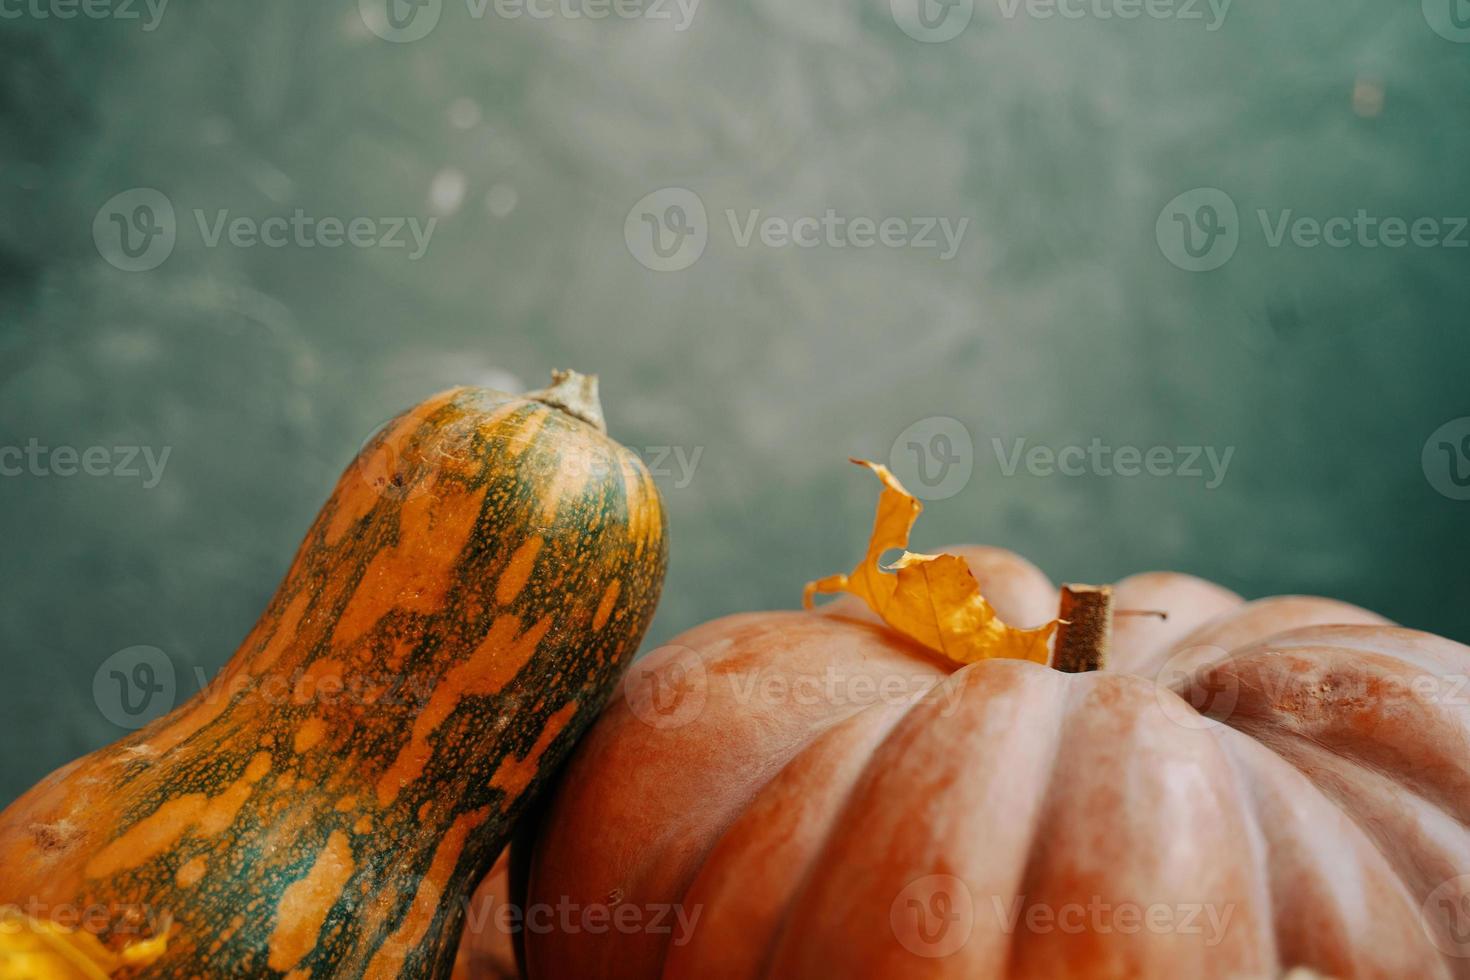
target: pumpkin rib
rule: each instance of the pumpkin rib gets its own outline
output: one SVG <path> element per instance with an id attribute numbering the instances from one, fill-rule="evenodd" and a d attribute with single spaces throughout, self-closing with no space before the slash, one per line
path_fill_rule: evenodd
<path id="1" fill-rule="evenodd" d="M 1380 769 L 1348 756 L 1334 751 L 1312 740 L 1300 739 L 1295 740 L 1261 737 L 1257 740 L 1279 754 L 1289 763 L 1305 773 L 1306 766 L 1282 749 L 1288 744 L 1306 756 L 1316 756 L 1304 760 L 1308 762 L 1325 760 L 1352 769 L 1353 784 L 1361 787 L 1365 783 L 1376 788 L 1381 786 L 1422 805 L 1424 810 L 1440 817 L 1456 831 L 1470 830 L 1470 826 L 1438 802 Z M 1363 808 L 1363 797 L 1347 795 L 1341 790 L 1348 781 L 1335 779 L 1323 791 L 1368 831 L 1371 823 L 1361 812 Z M 1442 863 L 1450 867 L 1467 866 L 1466 861 L 1470 861 L 1470 851 L 1458 862 L 1447 860 Z M 1396 866 L 1404 862 L 1402 857 L 1394 857 Z M 1393 808 L 1385 806 L 1384 810 L 1392 812 Z"/>
<path id="2" fill-rule="evenodd" d="M 725 882 L 736 882 L 734 875 L 722 878 L 722 871 L 732 867 L 747 875 L 751 872 L 741 850 L 740 835 L 749 831 L 758 835 L 768 830 L 762 814 L 769 809 L 781 814 L 772 798 L 788 781 L 799 782 L 824 754 L 843 752 L 844 774 L 841 784 L 834 787 L 829 779 L 823 781 L 821 806 L 824 816 L 801 855 L 792 855 L 782 864 L 785 899 L 762 903 L 761 911 L 778 925 L 801 895 L 806 881 L 816 872 L 822 854 L 837 822 L 841 819 L 859 782 L 867 776 L 875 752 L 925 695 L 919 692 L 904 706 L 874 704 L 847 717 L 818 734 L 764 784 L 741 815 L 723 831 L 701 861 L 698 870 L 677 900 L 687 908 L 703 908 L 707 922 L 739 935 L 737 950 L 752 948 L 754 938 L 749 922 L 729 923 L 730 913 L 718 907 L 711 912 L 703 893 L 712 888 L 724 890 Z M 707 977 L 714 963 L 683 964 L 682 948 L 667 943 L 657 972 L 664 977 Z M 779 928 L 766 932 L 762 959 L 751 972 L 751 976 L 769 976 L 770 960 L 779 941 Z M 814 805 L 810 790 L 798 790 L 798 804 L 808 814 Z M 843 744 L 855 729 L 865 729 L 857 745 Z M 733 887 L 737 899 L 747 897 L 747 890 L 737 883 Z M 729 952 L 724 953 L 719 966 L 727 970 L 731 967 Z M 788 849 L 793 840 L 788 835 L 779 842 Z M 710 937 L 700 936 L 699 941 L 708 942 Z"/>
<path id="3" fill-rule="evenodd" d="M 1258 778 L 1254 771 L 1247 772 L 1247 764 L 1240 754 L 1249 750 L 1249 742 L 1233 729 L 1222 725 L 1205 729 L 1215 740 L 1228 763 L 1234 784 L 1243 804 L 1241 808 L 1246 824 L 1254 860 L 1247 865 L 1257 872 L 1253 877 L 1264 920 L 1270 924 L 1269 934 L 1271 945 L 1268 961 L 1285 962 L 1281 956 L 1282 940 L 1278 913 L 1282 906 L 1274 894 L 1270 861 L 1271 841 L 1265 832 L 1261 811 Z"/>
<path id="4" fill-rule="evenodd" d="M 1417 907 L 1431 889 L 1456 874 L 1456 869 L 1467 866 L 1463 857 L 1460 861 L 1442 860 L 1443 873 L 1431 876 L 1419 866 L 1426 843 L 1422 835 L 1415 839 L 1420 850 L 1417 855 L 1407 855 L 1390 846 L 1391 838 L 1381 819 L 1364 814 L 1362 798 L 1343 793 L 1344 780 L 1336 780 L 1327 786 L 1307 775 L 1307 782 L 1328 800 L 1329 804 L 1359 830 L 1363 837 L 1383 861 L 1392 879 L 1403 893 L 1405 904 L 1411 910 Z M 1343 758 L 1307 742 L 1302 746 L 1309 752 L 1317 752 L 1321 758 L 1355 768 L 1358 780 L 1371 780 L 1395 789 L 1403 789 L 1389 777 L 1349 759 Z M 1258 739 L 1257 744 L 1276 754 L 1286 763 L 1306 775 L 1300 763 L 1289 756 L 1281 754 L 1271 739 Z M 1431 804 L 1429 812 L 1442 814 L 1460 830 L 1465 829 L 1463 825 Z M 1390 816 L 1398 815 L 1398 808 L 1384 807 L 1383 812 Z M 1428 802 L 1410 791 L 1403 794 L 1421 802 Z"/>
<path id="5" fill-rule="evenodd" d="M 1051 721 L 1043 730 L 1049 737 L 1050 752 L 1042 770 L 1049 775 L 1042 781 L 1042 789 L 1034 811 L 1038 818 L 1033 823 L 1033 833 L 1022 849 L 1025 856 L 1010 893 L 1022 895 L 1030 894 L 1026 886 L 1037 875 L 1046 815 L 1052 812 L 1059 799 L 1061 786 L 1058 776 L 1059 763 L 1068 740 L 1068 731 L 1078 717 L 1079 702 L 1090 696 L 1092 687 L 1105 675 L 1088 673 L 1065 678 L 1076 682 L 1060 684 L 1061 702 Z M 1012 935 L 1009 942 L 1002 943 L 1003 957 L 998 975 L 1009 976 L 1017 953 L 1017 937 Z M 1027 664 L 1033 669 L 1048 670 L 1033 664 Z M 1061 680 L 1053 674 L 1052 680 Z"/>
<path id="6" fill-rule="evenodd" d="M 1242 715 L 1239 703 L 1233 704 L 1223 723 L 1261 738 L 1268 733 L 1277 738 L 1306 740 L 1341 759 L 1354 761 L 1365 770 L 1393 779 L 1389 771 L 1403 774 L 1393 781 L 1470 830 L 1470 752 L 1462 756 L 1448 750 L 1438 755 L 1454 771 L 1436 773 L 1453 784 L 1435 792 L 1422 784 L 1431 774 L 1421 755 L 1403 748 L 1387 761 L 1370 761 L 1354 753 L 1361 743 L 1337 738 L 1331 746 L 1305 734 L 1299 727 L 1285 727 L 1281 719 L 1281 697 L 1299 691 L 1300 683 L 1288 691 L 1284 686 L 1270 706 L 1279 710 L 1271 716 Z M 1231 653 L 1207 668 L 1217 673 L 1227 672 L 1241 684 L 1240 674 L 1254 666 L 1258 674 L 1272 657 L 1290 655 L 1303 661 L 1314 662 L 1328 673 L 1336 668 L 1334 651 L 1342 648 L 1339 641 L 1319 633 L 1320 627 L 1306 627 L 1284 637 L 1282 644 L 1270 639 Z M 1406 688 L 1421 677 L 1433 680 L 1437 669 L 1450 666 L 1444 662 L 1430 663 L 1405 657 L 1400 650 L 1386 651 L 1368 644 L 1368 637 L 1361 637 L 1353 648 L 1361 655 L 1354 661 L 1360 672 L 1373 668 L 1366 684 L 1391 677 Z M 1415 705 L 1423 712 L 1412 727 L 1394 726 L 1421 743 L 1427 740 L 1423 732 L 1431 719 L 1444 738 L 1457 729 L 1462 733 L 1461 744 L 1470 751 L 1470 726 L 1449 705 L 1425 704 L 1416 698 Z M 1446 640 L 1441 642 L 1445 655 L 1465 654 L 1457 665 L 1463 676 L 1470 676 L 1470 649 Z M 1396 639 L 1401 627 L 1376 627 L 1369 635 L 1382 641 Z M 1388 750 L 1396 745 L 1391 732 L 1382 732 L 1372 744 Z M 1411 668 L 1412 677 L 1390 670 L 1395 664 Z M 1203 683 L 1206 679 L 1196 675 L 1184 683 Z M 1258 685 L 1240 685 L 1265 696 Z M 1464 810 L 1450 809 L 1457 802 Z M 1307 645 L 1313 638 L 1323 642 Z"/>
<path id="7" fill-rule="evenodd" d="M 1422 631 L 1396 625 L 1360 626 L 1331 624 L 1301 626 L 1282 632 L 1257 643 L 1254 647 L 1270 646 L 1275 649 L 1294 649 L 1300 646 L 1323 646 L 1375 654 L 1385 652 L 1379 644 L 1390 639 L 1396 643 L 1390 655 L 1417 667 L 1426 674 L 1435 674 L 1442 670 L 1470 671 L 1470 646 Z"/>
<path id="8" fill-rule="evenodd" d="M 1458 830 L 1470 831 L 1470 825 L 1434 798 L 1395 778 L 1385 770 L 1336 751 L 1312 739 L 1279 734 L 1266 728 L 1256 731 L 1243 727 L 1230 726 L 1266 746 L 1304 775 L 1359 822 L 1368 831 L 1368 823 L 1357 814 L 1361 807 L 1357 798 L 1343 795 L 1338 789 L 1324 787 L 1310 775 L 1307 763 L 1328 761 L 1353 768 L 1357 783 L 1376 782 L 1397 791 L 1428 810 L 1441 816 Z M 1334 780 L 1329 786 L 1340 788 L 1347 780 Z M 1305 758 L 1295 758 L 1299 754 Z"/>
<path id="9" fill-rule="evenodd" d="M 1363 824 L 1288 760 L 1281 757 L 1270 747 L 1227 725 L 1209 729 L 1228 754 L 1244 789 L 1243 808 L 1259 832 L 1265 825 L 1261 810 L 1268 805 L 1264 787 L 1272 786 L 1277 797 L 1291 801 L 1288 813 L 1312 806 L 1337 816 L 1346 846 L 1327 847 L 1326 842 L 1334 830 L 1320 821 L 1310 821 L 1312 833 L 1296 837 L 1286 835 L 1284 844 L 1264 835 L 1265 858 L 1255 866 L 1266 870 L 1272 936 L 1279 962 L 1288 967 L 1295 965 L 1288 951 L 1295 945 L 1290 928 L 1299 918 L 1300 896 L 1295 894 L 1279 902 L 1275 891 L 1290 882 L 1277 880 L 1285 868 L 1293 868 L 1305 857 L 1319 861 L 1311 867 L 1329 871 L 1323 859 L 1329 850 L 1339 861 L 1343 852 L 1372 857 L 1377 880 L 1389 887 L 1399 902 L 1391 909 L 1378 904 L 1366 912 L 1375 928 L 1382 929 L 1390 918 L 1401 922 L 1399 939 L 1418 937 L 1417 902 L 1397 866 Z M 1320 908 L 1325 900 L 1333 902 L 1331 919 L 1336 934 L 1348 940 L 1364 923 L 1347 921 L 1347 900 L 1324 879 L 1314 904 Z M 1339 944 L 1318 943 L 1317 956 L 1302 960 L 1333 975 L 1352 970 L 1355 965 L 1342 954 Z M 1314 937 L 1326 927 L 1319 914 Z M 1437 957 L 1432 962 L 1442 967 Z"/>
<path id="10" fill-rule="evenodd" d="M 1294 629 L 1320 625 L 1394 625 L 1381 616 L 1347 603 L 1315 596 L 1274 596 L 1248 601 L 1205 622 L 1172 644 L 1167 651 L 1132 671 L 1142 676 L 1153 676 L 1175 657 L 1192 649 L 1208 649 L 1227 656 L 1231 651 L 1271 638 L 1283 632 L 1281 625 L 1270 622 L 1274 617 L 1291 616 Z"/>
<path id="11" fill-rule="evenodd" d="M 627 718 L 633 733 L 649 738 L 686 735 L 711 727 L 729 739 L 761 733 L 773 738 L 779 729 L 783 745 L 778 758 L 763 760 L 760 769 L 741 773 L 690 793 L 688 806 L 665 798 L 655 769 L 648 767 L 635 739 L 603 743 L 594 731 L 579 757 L 598 757 L 595 764 L 580 761 L 562 777 L 561 785 L 581 785 L 600 798 L 611 799 L 630 778 L 648 778 L 646 790 L 627 800 L 630 809 L 620 818 L 641 826 L 638 855 L 657 854 L 660 840 L 687 839 L 696 827 L 704 838 L 697 851 L 681 851 L 675 860 L 659 863 L 628 855 L 628 865 L 594 891 L 573 900 L 599 902 L 609 887 L 618 887 L 627 902 L 673 904 L 686 892 L 718 838 L 729 829 L 753 798 L 816 738 L 866 707 L 816 704 L 793 713 L 760 700 L 758 687 L 752 687 L 757 699 L 726 719 L 726 727 L 703 711 L 685 726 L 663 731 L 633 712 L 631 694 L 613 703 L 606 716 Z M 774 668 L 774 657 L 752 646 L 770 634 L 767 618 L 753 614 L 735 614 L 694 629 L 638 661 L 625 682 L 625 688 L 659 673 L 665 663 L 680 661 L 697 664 L 713 705 L 717 696 L 735 698 L 745 681 L 756 684 Z M 916 645 L 905 641 L 896 652 L 891 634 L 876 623 L 830 619 L 798 612 L 780 613 L 782 642 L 796 655 L 808 654 L 836 628 L 847 637 L 855 656 L 843 664 L 855 675 L 874 672 L 883 663 L 940 679 L 948 674 Z M 538 860 L 531 888 L 540 888 L 539 882 L 602 865 L 609 856 L 584 839 L 566 842 L 578 854 L 565 866 L 548 868 Z M 631 957 L 650 971 L 662 959 L 667 938 L 645 932 L 629 938 Z M 676 767 L 682 777 L 696 777 L 710 768 L 705 758 L 683 759 Z M 528 942 L 528 970 L 540 974 L 542 947 Z M 545 834 L 554 837 L 565 820 L 549 812 Z M 675 745 L 700 747 L 701 740 L 679 737 Z M 558 885 L 548 885 L 559 895 L 568 890 Z"/>
<path id="12" fill-rule="evenodd" d="M 788 756 L 768 769 L 759 783 L 750 786 L 743 812 L 747 811 L 762 794 L 793 765 L 798 763 L 804 755 L 820 742 L 834 736 L 835 732 L 884 706 L 879 703 L 858 708 L 845 715 L 837 715 L 827 718 L 804 734 L 804 740 L 794 744 Z M 679 894 L 678 900 L 682 902 L 712 853 L 738 820 L 738 815 L 736 820 L 722 828 L 712 844 L 699 858 L 694 873 Z M 928 692 L 915 692 L 914 697 L 902 706 L 903 710 L 885 726 L 883 739 L 909 714 Z M 953 675 L 949 677 L 939 677 L 935 686 L 948 682 Z"/>
<path id="13" fill-rule="evenodd" d="M 1381 857 L 1413 907 L 1434 888 L 1470 864 L 1470 849 L 1464 840 L 1470 821 L 1451 809 L 1452 803 L 1470 804 L 1464 785 L 1470 784 L 1464 765 L 1459 768 L 1459 787 L 1427 793 L 1424 783 L 1430 772 L 1422 762 L 1414 765 L 1408 753 L 1394 767 L 1359 757 L 1352 752 L 1354 743 L 1325 742 L 1307 732 L 1285 727 L 1275 717 L 1245 715 L 1233 710 L 1223 723 L 1295 769 L 1347 819 L 1353 823 Z M 1429 673 L 1427 664 L 1404 659 L 1375 647 L 1370 641 L 1401 639 L 1408 633 L 1418 640 L 1435 640 L 1447 655 L 1466 650 L 1449 640 L 1391 627 L 1362 627 L 1351 647 L 1362 654 L 1355 663 L 1398 663 Z M 1326 657 L 1332 648 L 1306 646 L 1306 641 L 1339 632 L 1342 628 L 1308 627 L 1292 631 L 1283 645 L 1297 655 Z M 1269 639 L 1233 654 L 1219 665 L 1239 669 L 1242 662 L 1268 654 L 1277 644 Z M 1438 835 L 1424 825 L 1422 817 L 1410 828 L 1404 819 L 1408 812 L 1443 818 Z M 1470 746 L 1470 729 L 1461 713 L 1438 711 L 1451 726 L 1457 718 L 1466 736 L 1461 742 Z M 1412 836 L 1417 848 L 1412 855 L 1393 845 Z M 1426 848 L 1433 852 L 1439 870 L 1431 873 L 1426 865 Z M 1420 732 L 1425 727 L 1421 718 L 1413 731 Z M 1393 832 L 1394 824 L 1402 825 L 1401 832 Z"/>
<path id="14" fill-rule="evenodd" d="M 992 660 L 958 671 L 942 683 L 958 689 L 958 701 L 939 699 L 914 706 L 872 752 L 812 866 L 814 870 L 790 904 L 794 911 L 772 944 L 772 966 L 764 976 L 808 975 L 814 959 L 810 932 L 848 919 L 859 932 L 888 928 L 888 903 L 879 908 L 855 901 L 854 893 L 840 884 L 845 871 L 860 878 L 867 859 L 878 874 L 898 849 L 923 849 L 930 840 L 979 843 L 970 828 L 975 812 L 949 819 L 925 805 L 937 787 L 961 778 L 945 766 L 956 766 L 966 773 L 968 759 L 983 768 L 1021 767 L 1021 762 L 983 754 L 986 733 L 1002 724 L 995 717 L 1029 715 L 1046 705 L 1057 720 L 1054 739 L 1045 745 L 1032 744 L 1024 766 L 1028 772 L 1046 773 L 1058 750 L 1068 689 L 1043 667 L 1017 660 Z M 940 719 L 958 726 L 973 718 L 975 728 L 966 728 L 959 744 L 945 745 L 937 770 L 915 762 L 936 753 Z M 1026 803 L 1012 794 L 1003 805 L 1040 814 L 1050 778 L 1038 777 Z M 999 892 L 1019 883 L 1025 873 L 1028 844 L 1011 868 L 991 871 L 1011 884 L 998 887 Z M 877 960 L 865 964 L 867 975 L 893 974 L 894 964 Z M 824 964 L 825 975 L 853 975 L 854 965 Z M 884 893 L 893 898 L 911 882 L 894 880 Z M 1019 815 L 1014 827 L 1033 825 Z M 945 714 L 947 702 L 955 706 L 954 714 Z M 976 683 L 982 675 L 990 677 L 990 683 Z M 991 713 L 985 708 L 1000 705 L 1002 710 Z"/>

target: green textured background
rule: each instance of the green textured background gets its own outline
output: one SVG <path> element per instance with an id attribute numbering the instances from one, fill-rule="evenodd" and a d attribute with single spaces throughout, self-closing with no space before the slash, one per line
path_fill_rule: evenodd
<path id="1" fill-rule="evenodd" d="M 723 612 L 795 605 L 804 580 L 851 566 L 864 544 L 877 484 L 843 461 L 850 453 L 886 460 L 899 433 L 933 415 L 958 418 L 975 440 L 974 475 L 960 493 L 929 505 L 914 542 L 919 549 L 965 539 L 1019 548 L 1057 579 L 1102 580 L 1161 566 L 1207 575 L 1249 595 L 1317 591 L 1371 606 L 1404 623 L 1470 640 L 1470 505 L 1436 492 L 1420 456 L 1430 432 L 1470 411 L 1470 249 L 1267 248 L 1253 211 L 1440 218 L 1470 213 L 1470 46 L 1437 35 L 1417 1 L 1238 2 L 1215 32 L 1196 21 L 1005 18 L 998 0 L 982 0 L 959 38 L 925 45 L 899 31 L 886 0 L 705 0 L 683 33 L 660 21 L 470 18 L 463 0 L 448 0 L 436 31 L 414 44 L 379 40 L 350 0 L 175 3 L 152 32 L 124 20 L 0 19 L 0 444 L 172 446 L 160 485 L 122 478 L 0 477 L 0 713 L 6 735 L 0 803 L 57 765 L 120 735 L 93 701 L 93 673 L 115 650 L 156 645 L 176 667 L 181 696 L 225 661 L 261 611 L 337 473 L 382 419 L 453 382 L 538 386 L 554 365 L 600 372 L 612 432 L 633 447 L 703 448 L 692 482 L 661 478 L 672 521 L 672 568 L 650 645 Z M 248 215 L 441 216 L 428 253 L 416 263 L 386 249 L 205 248 L 186 214 L 195 207 Z M 735 247 L 722 211 L 820 215 L 829 206 L 847 215 L 968 217 L 972 224 L 952 262 L 922 250 Z M 992 437 L 1036 443 L 1236 447 L 1221 487 L 1175 477 L 1004 476 L 990 448 Z M 689 270 L 657 273 L 638 264 L 624 240 L 624 219 L 639 198 L 664 186 L 689 187 L 710 207 L 710 245 Z M 1201 185 L 1224 189 L 1240 207 L 1242 239 L 1235 257 L 1213 273 L 1182 272 L 1162 255 L 1154 222 L 1171 197 Z M 101 259 L 92 219 L 113 194 L 138 186 L 160 189 L 180 210 L 179 244 L 159 269 L 128 274 Z"/>

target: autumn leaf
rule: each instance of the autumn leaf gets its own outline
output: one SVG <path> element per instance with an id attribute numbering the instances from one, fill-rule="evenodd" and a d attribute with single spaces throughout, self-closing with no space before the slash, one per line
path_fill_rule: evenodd
<path id="1" fill-rule="evenodd" d="M 851 573 L 833 575 L 807 584 L 804 594 L 804 607 L 812 608 L 814 595 L 847 592 L 861 598 L 888 626 L 961 666 L 992 657 L 1048 662 L 1047 641 L 1058 626 L 1056 620 L 1035 629 L 1020 629 L 1004 624 L 983 595 L 964 558 L 952 554 L 926 555 L 906 551 L 909 537 L 922 506 L 884 465 L 854 458 L 852 462 L 870 469 L 884 484 L 867 553 Z M 905 549 L 901 558 L 887 569 L 880 565 L 881 554 L 891 549 Z"/>
<path id="2" fill-rule="evenodd" d="M 28 916 L 15 906 L 0 907 L 0 980 L 107 980 L 116 972 L 129 967 L 147 966 L 162 956 L 167 941 L 165 934 L 131 944 L 120 952 L 111 951 L 94 934 L 72 930 L 52 922 Z"/>

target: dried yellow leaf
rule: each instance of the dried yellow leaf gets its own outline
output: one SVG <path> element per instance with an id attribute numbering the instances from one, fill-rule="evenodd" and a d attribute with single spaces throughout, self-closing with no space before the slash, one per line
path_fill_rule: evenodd
<path id="1" fill-rule="evenodd" d="M 15 906 L 2 906 L 0 910 L 0 980 L 106 980 L 116 972 L 128 967 L 147 966 L 163 955 L 167 941 L 166 934 L 133 943 L 120 952 L 109 950 L 94 934 L 72 930 L 52 922 L 28 916 Z"/>
<path id="2" fill-rule="evenodd" d="M 905 553 L 886 571 L 880 564 L 880 556 L 889 549 L 906 549 L 913 525 L 923 507 L 885 466 L 856 458 L 851 461 L 870 469 L 884 484 L 867 553 L 850 574 L 835 574 L 806 585 L 803 604 L 811 609 L 815 594 L 846 592 L 861 598 L 889 627 L 960 665 L 993 658 L 1023 659 L 1045 664 L 1048 660 L 1047 642 L 1057 626 L 1056 620 L 1035 629 L 1019 629 L 1004 624 L 983 595 L 965 560 L 958 556 Z"/>

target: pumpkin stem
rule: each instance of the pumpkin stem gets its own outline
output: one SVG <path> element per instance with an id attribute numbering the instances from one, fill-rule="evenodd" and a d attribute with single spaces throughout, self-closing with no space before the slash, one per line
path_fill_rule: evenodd
<path id="1" fill-rule="evenodd" d="M 529 393 L 525 397 L 559 409 L 585 422 L 604 433 L 607 429 L 598 393 L 598 375 L 584 375 L 576 371 L 556 369 L 552 371 L 552 383 L 549 387 Z"/>
<path id="2" fill-rule="evenodd" d="M 1112 588 L 1108 586 L 1064 585 L 1060 591 L 1059 623 L 1051 666 L 1063 672 L 1076 673 L 1099 670 L 1105 666 L 1111 635 L 1113 608 Z"/>

